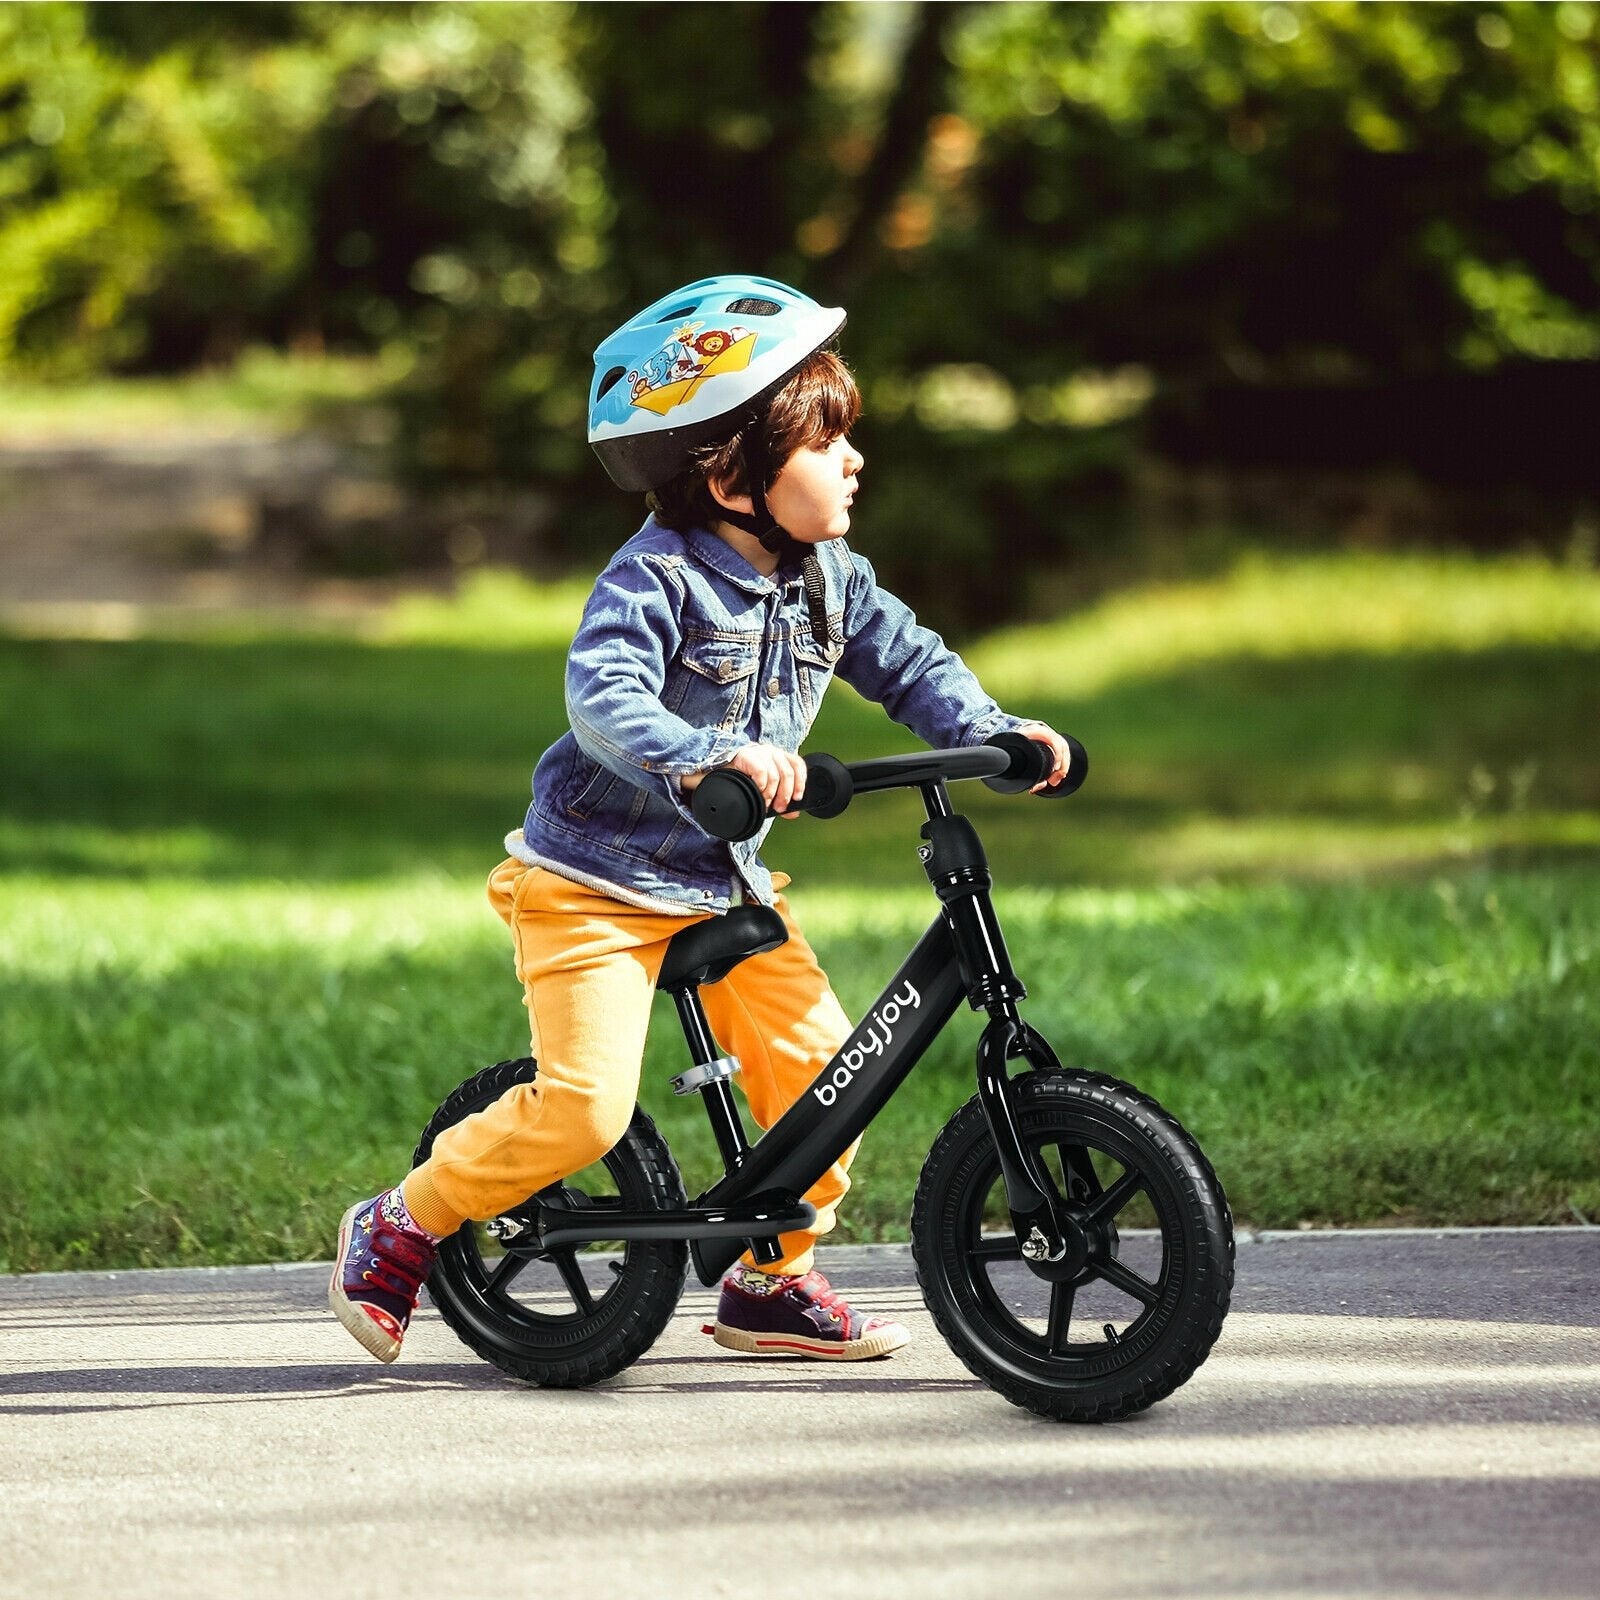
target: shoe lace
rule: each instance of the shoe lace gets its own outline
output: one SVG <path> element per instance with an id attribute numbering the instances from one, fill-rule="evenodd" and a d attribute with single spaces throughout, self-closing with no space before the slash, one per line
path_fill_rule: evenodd
<path id="1" fill-rule="evenodd" d="M 371 1266 L 363 1272 L 363 1277 L 407 1298 L 414 1307 L 417 1302 L 422 1284 L 431 1269 L 435 1253 L 433 1245 L 401 1230 L 386 1219 L 379 1217 L 370 1238 Z"/>
<path id="2" fill-rule="evenodd" d="M 796 1287 L 809 1300 L 826 1310 L 840 1312 L 844 1321 L 847 1325 L 853 1312 L 842 1294 L 832 1288 L 828 1281 L 820 1272 L 814 1270 L 801 1279 Z"/>

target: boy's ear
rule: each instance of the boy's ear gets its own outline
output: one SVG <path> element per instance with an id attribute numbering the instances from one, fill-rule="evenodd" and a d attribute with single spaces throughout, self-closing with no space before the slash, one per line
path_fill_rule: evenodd
<path id="1" fill-rule="evenodd" d="M 752 515 L 754 510 L 752 498 L 747 494 L 736 493 L 731 491 L 732 478 L 721 478 L 708 474 L 706 480 L 707 487 L 714 500 L 724 508 L 747 515 Z"/>

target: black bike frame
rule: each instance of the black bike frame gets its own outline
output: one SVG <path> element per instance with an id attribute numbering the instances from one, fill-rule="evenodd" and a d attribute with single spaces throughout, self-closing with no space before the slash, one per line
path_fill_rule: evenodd
<path id="1" fill-rule="evenodd" d="M 696 1205 L 728 1205 L 749 1199 L 763 1191 L 780 1190 L 799 1197 L 812 1187 L 878 1114 L 958 1008 L 966 992 L 949 929 L 941 918 L 928 928 L 863 1021 L 795 1103 L 752 1146 L 743 1162 L 697 1200 Z M 707 1285 L 715 1283 L 745 1248 L 740 1239 L 693 1239 L 691 1245 L 698 1276 Z"/>
<path id="2" fill-rule="evenodd" d="M 746 1144 L 727 1085 L 706 1104 L 729 1171 L 686 1210 L 585 1215 L 541 1194 L 536 1237 L 520 1248 L 566 1248 L 586 1238 L 688 1238 L 700 1282 L 712 1286 L 750 1243 L 806 1224 L 814 1213 L 800 1199 L 876 1117 L 965 999 L 991 1016 L 978 1047 L 978 1092 L 993 1138 L 1023 1259 L 1051 1277 L 1071 1269 L 1084 1247 L 1082 1231 L 1020 1137 L 1007 1061 L 1019 1055 L 1040 1069 L 1060 1066 L 1048 1045 L 1017 1013 L 1015 1002 L 1027 993 L 1011 967 L 990 895 L 991 880 L 980 841 L 969 819 L 952 811 L 942 776 L 923 768 L 914 777 L 929 813 L 918 852 L 941 904 L 941 914 L 920 939 L 862 1022 L 787 1112 L 752 1145 Z M 908 770 L 904 756 L 882 762 L 884 787 Z"/>

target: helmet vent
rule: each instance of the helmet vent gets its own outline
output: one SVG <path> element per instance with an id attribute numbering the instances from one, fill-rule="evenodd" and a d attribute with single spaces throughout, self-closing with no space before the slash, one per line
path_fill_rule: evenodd
<path id="1" fill-rule="evenodd" d="M 783 307 L 771 299 L 745 297 L 732 302 L 726 308 L 727 313 L 761 316 L 772 316 L 780 313 Z"/>
<path id="2" fill-rule="evenodd" d="M 698 303 L 693 303 L 681 306 L 669 311 L 657 319 L 658 323 L 670 322 L 692 314 L 699 309 Z"/>
<path id="3" fill-rule="evenodd" d="M 597 399 L 602 397 L 624 376 L 625 370 L 621 365 L 608 370 L 600 381 L 596 394 Z"/>

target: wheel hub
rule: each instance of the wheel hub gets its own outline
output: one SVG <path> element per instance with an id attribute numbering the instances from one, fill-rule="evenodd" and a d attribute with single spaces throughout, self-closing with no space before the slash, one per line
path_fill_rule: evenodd
<path id="1" fill-rule="evenodd" d="M 1042 1231 L 1035 1225 L 1021 1245 L 1023 1261 L 1034 1275 L 1047 1282 L 1077 1282 L 1090 1275 L 1092 1266 L 1115 1257 L 1119 1240 L 1113 1223 L 1097 1227 L 1085 1224 L 1083 1211 L 1073 1208 L 1063 1219 L 1062 1233 L 1065 1250 L 1060 1259 L 1052 1261 L 1037 1253 L 1030 1255 L 1030 1245 L 1041 1251 L 1045 1243 Z"/>

